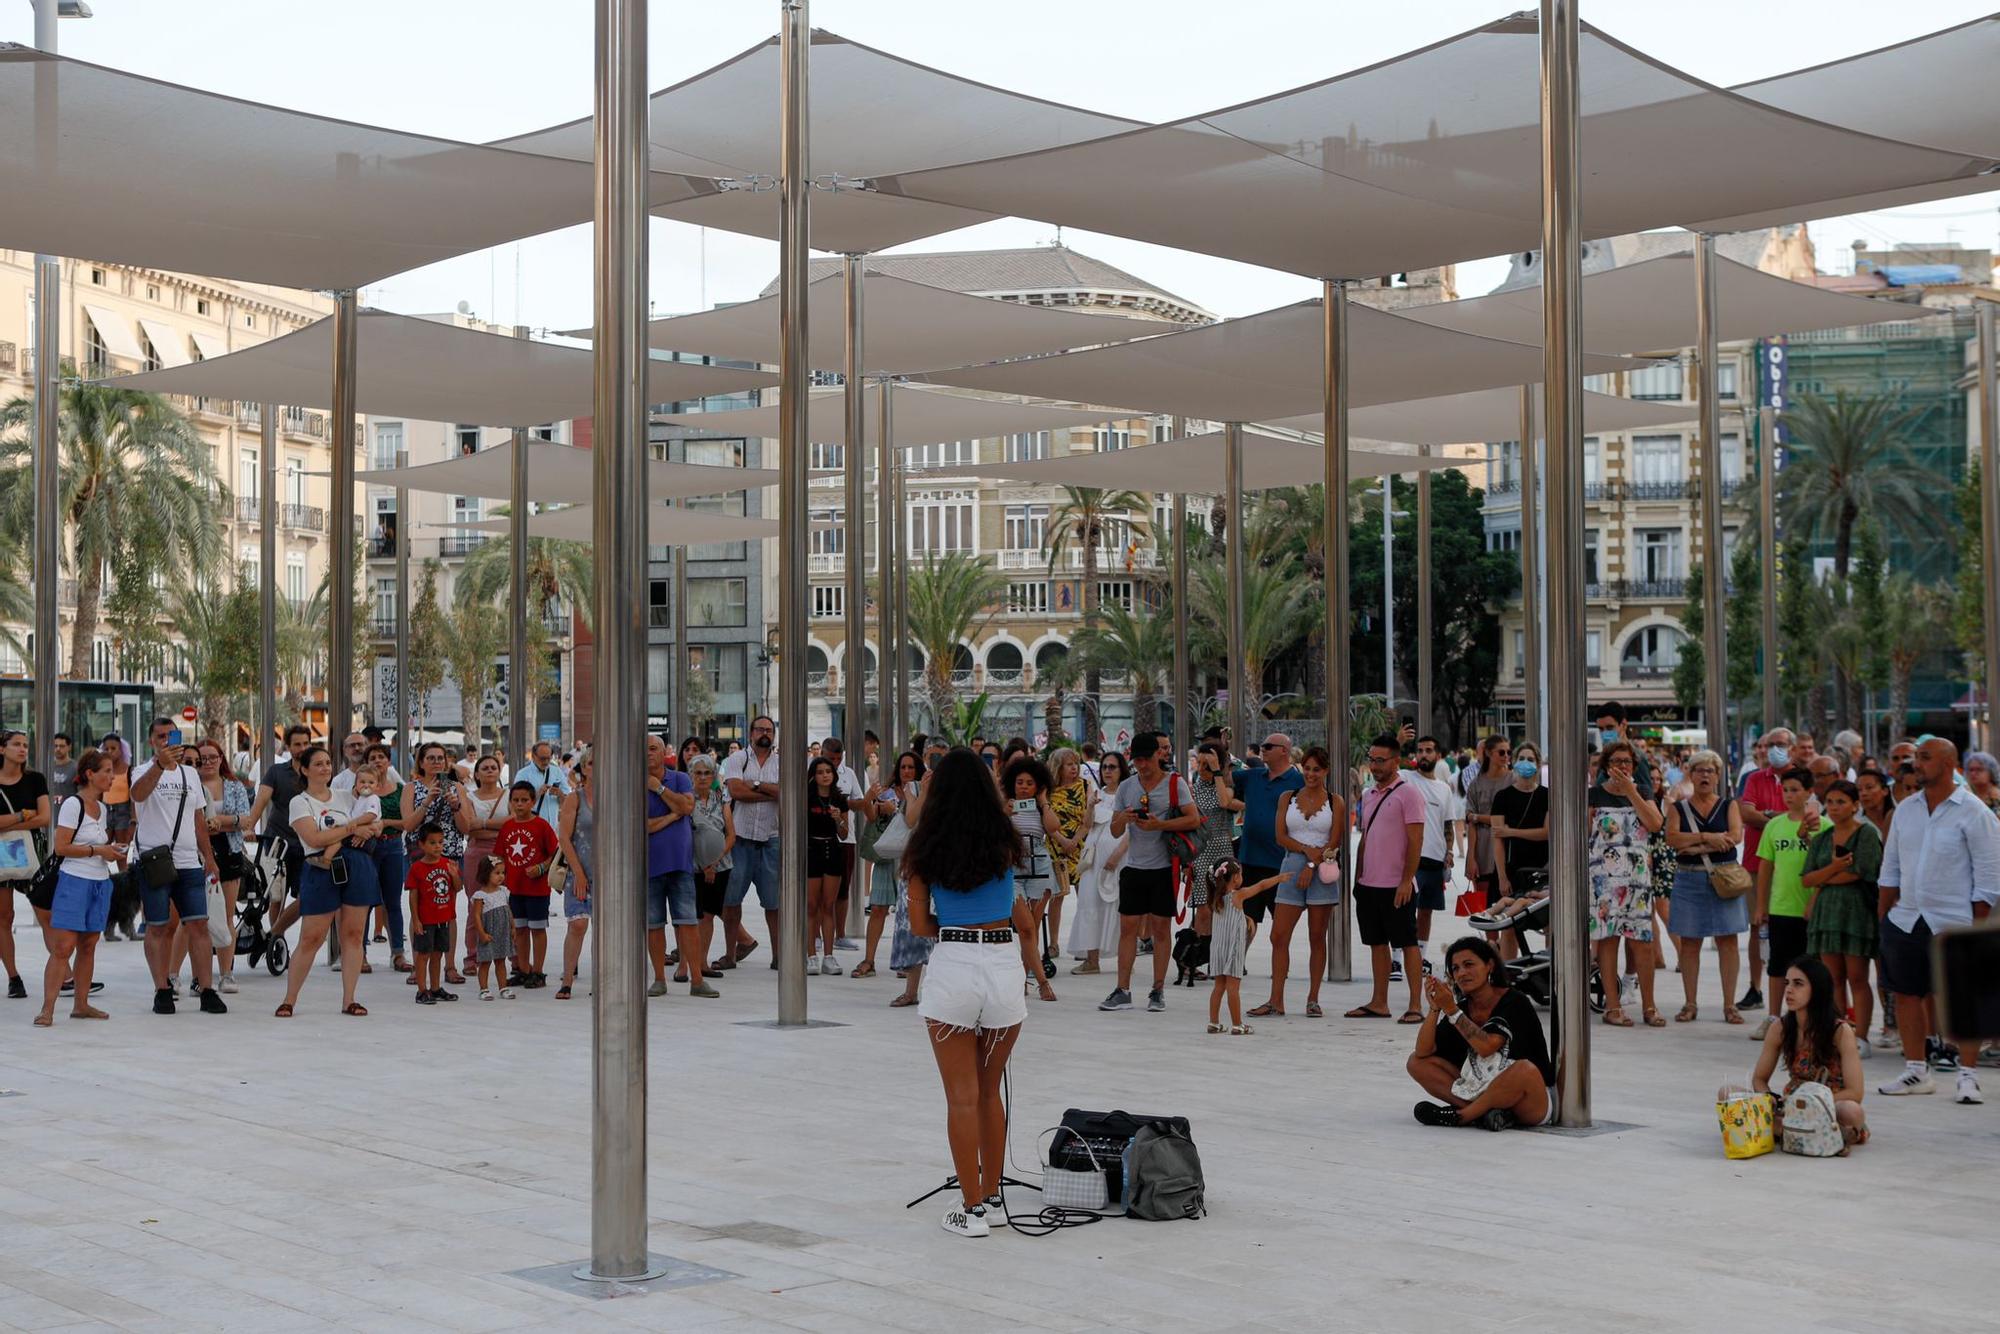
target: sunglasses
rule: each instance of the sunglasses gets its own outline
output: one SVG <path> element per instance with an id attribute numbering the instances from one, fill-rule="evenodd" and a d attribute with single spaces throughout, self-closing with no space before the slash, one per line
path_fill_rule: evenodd
<path id="1" fill-rule="evenodd" d="M 1288 749 L 1283 743 L 1267 742 L 1261 745 L 1260 749 L 1264 751 Z"/>

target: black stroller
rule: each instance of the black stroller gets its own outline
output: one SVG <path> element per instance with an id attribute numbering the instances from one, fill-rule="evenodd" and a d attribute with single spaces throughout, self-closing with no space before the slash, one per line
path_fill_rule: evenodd
<path id="1" fill-rule="evenodd" d="M 1467 924 L 1479 931 L 1504 931 L 1512 936 L 1518 947 L 1518 956 L 1507 963 L 1513 985 L 1524 991 L 1539 1007 L 1551 1007 L 1553 992 L 1552 963 L 1547 941 L 1552 898 L 1544 897 L 1505 917 L 1476 913 Z M 1589 1006 L 1594 1013 L 1602 1014 L 1607 1006 L 1601 971 L 1593 958 L 1589 972 Z M 1544 868 L 1521 872 L 1522 889 L 1530 891 L 1547 887 L 1548 873 Z M 1530 941 L 1528 932 L 1535 932 L 1543 936 L 1540 945 Z"/>
<path id="2" fill-rule="evenodd" d="M 252 969 L 261 961 L 272 976 L 282 976 L 289 966 L 289 945 L 283 936 L 272 929 L 269 910 L 272 886 L 286 887 L 282 840 L 266 840 L 260 843 L 257 855 L 245 857 L 238 889 L 236 935 L 236 952 Z"/>

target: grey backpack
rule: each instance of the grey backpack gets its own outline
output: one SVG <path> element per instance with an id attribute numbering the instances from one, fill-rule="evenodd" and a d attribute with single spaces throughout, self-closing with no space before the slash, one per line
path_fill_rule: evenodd
<path id="1" fill-rule="evenodd" d="M 1126 1216 L 1146 1220 L 1199 1219 L 1205 1212 L 1203 1175 L 1198 1151 L 1189 1135 L 1166 1122 L 1156 1121 L 1141 1127 L 1124 1152 L 1124 1175 Z"/>

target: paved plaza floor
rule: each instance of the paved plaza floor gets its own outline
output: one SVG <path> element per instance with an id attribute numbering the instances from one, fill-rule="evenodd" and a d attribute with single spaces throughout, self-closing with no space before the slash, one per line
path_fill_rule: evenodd
<path id="1" fill-rule="evenodd" d="M 1755 1047 L 1725 1024 L 1711 975 L 1698 1024 L 1617 1031 L 1594 1025 L 1596 1133 L 1445 1131 L 1417 1126 L 1403 1064 L 1414 1029 L 1342 1018 L 1263 1020 L 1251 1037 L 1205 1036 L 1206 989 L 1172 989 L 1166 1014 L 1097 1012 L 1108 978 L 1062 976 L 1058 1004 L 1034 1002 L 1013 1065 L 1015 1174 L 1034 1175 L 1037 1134 L 1072 1106 L 1188 1116 L 1206 1168 L 1208 1218 L 1174 1225 L 1113 1219 L 1044 1237 L 951 1238 L 937 1227 L 943 1200 L 903 1209 L 948 1172 L 940 1085 L 915 1011 L 886 1009 L 896 980 L 812 979 L 812 1014 L 840 1025 L 792 1032 L 747 1024 L 775 1016 L 775 979 L 763 953 L 722 981 L 720 1002 L 675 995 L 650 1003 L 650 1202 L 653 1250 L 705 1270 L 684 1286 L 609 1299 L 583 1297 L 527 1273 L 588 1255 L 590 1004 L 534 990 L 514 1001 L 419 1008 L 381 950 L 361 993 L 370 1017 L 339 1015 L 337 977 L 316 969 L 293 1021 L 271 1019 L 282 984 L 245 971 L 229 1016 L 152 1017 L 139 944 L 101 946 L 108 1023 L 30 1027 L 35 1001 L 0 1002 L 0 1329 L 164 1330 L 1060 1330 L 1959 1330 L 1994 1327 L 1993 1245 L 2000 1214 L 2000 1106 L 1868 1096 L 1875 1141 L 1846 1160 L 1723 1159 L 1711 1102 L 1717 1084 L 1746 1075 Z M 36 996 L 43 946 L 30 925 L 15 938 Z M 1330 1015 L 1364 998 L 1359 985 L 1326 987 Z M 1269 987 L 1262 940 L 1245 993 Z M 1662 1009 L 1677 1008 L 1679 978 L 1662 975 Z M 1895 1069 L 1881 1054 L 1867 1064 L 1871 1085 Z M 1303 1013 L 1305 984 L 1295 973 L 1289 1008 Z"/>

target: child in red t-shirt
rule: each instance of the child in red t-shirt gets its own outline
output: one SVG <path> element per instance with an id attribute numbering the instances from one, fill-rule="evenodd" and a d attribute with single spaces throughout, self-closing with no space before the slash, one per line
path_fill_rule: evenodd
<path id="1" fill-rule="evenodd" d="M 535 988 L 546 986 L 545 965 L 551 890 L 547 876 L 559 847 L 557 836 L 546 820 L 534 813 L 538 792 L 526 781 L 514 783 L 509 794 L 510 817 L 496 834 L 495 851 L 504 861 L 514 923 L 516 985 Z"/>
<path id="2" fill-rule="evenodd" d="M 425 827 L 418 841 L 422 856 L 410 866 L 404 883 L 410 898 L 410 919 L 415 924 L 413 946 L 416 957 L 414 978 L 418 991 L 416 1002 L 427 1005 L 457 1000 L 456 994 L 443 990 L 441 983 L 443 960 L 451 952 L 455 902 L 459 886 L 459 866 L 442 855 L 444 831 L 436 826 Z"/>

